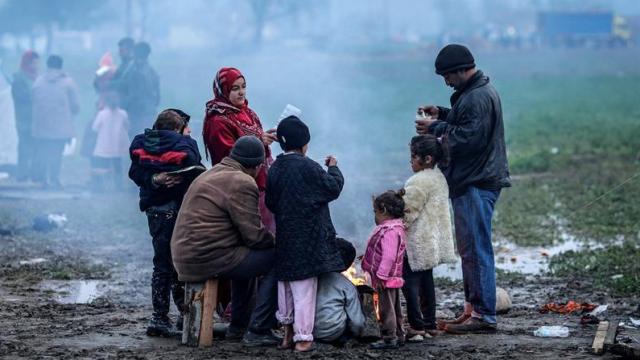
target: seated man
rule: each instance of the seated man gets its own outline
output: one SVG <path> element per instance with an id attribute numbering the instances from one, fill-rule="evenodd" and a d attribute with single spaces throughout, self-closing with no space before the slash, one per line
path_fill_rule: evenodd
<path id="1" fill-rule="evenodd" d="M 354 337 L 359 337 L 364 327 L 365 319 L 361 307 L 356 287 L 344 276 L 339 272 L 331 272 L 319 276 L 318 281 L 316 304 L 315 326 L 313 331 L 314 339 L 323 342 L 334 342 L 343 343 Z M 343 271 L 349 268 L 355 259 L 356 251 L 353 245 L 346 240 L 338 238 L 337 243 L 345 266 Z"/>
<path id="2" fill-rule="evenodd" d="M 236 141 L 229 156 L 197 178 L 187 192 L 177 218 L 171 244 L 173 261 L 181 282 L 202 282 L 212 277 L 218 277 L 232 280 L 231 291 L 231 323 L 226 334 L 239 335 L 248 329 L 242 341 L 248 346 L 277 345 L 279 340 L 271 331 L 274 324 L 277 304 L 277 283 L 274 276 L 275 244 L 274 236 L 264 228 L 259 211 L 259 192 L 255 180 L 265 157 L 264 146 L 260 140 L 253 136 L 243 136 Z M 256 295 L 255 308 L 251 314 L 250 305 L 254 288 L 251 284 L 255 278 L 262 276 Z"/>

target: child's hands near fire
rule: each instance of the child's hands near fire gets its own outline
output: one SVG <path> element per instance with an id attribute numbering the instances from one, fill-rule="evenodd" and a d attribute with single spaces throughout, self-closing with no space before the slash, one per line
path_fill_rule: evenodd
<path id="1" fill-rule="evenodd" d="M 263 133 L 262 137 L 262 141 L 264 145 L 269 146 L 274 142 L 277 141 L 276 130 L 275 128 L 272 128 Z"/>
<path id="2" fill-rule="evenodd" d="M 178 175 L 170 175 L 165 172 L 161 172 L 163 173 L 158 173 L 153 175 L 152 180 L 153 184 L 157 186 L 164 186 L 170 188 L 179 184 L 183 181 L 182 176 Z"/>
<path id="3" fill-rule="evenodd" d="M 337 159 L 332 155 L 328 155 L 325 159 L 325 166 L 329 167 L 333 166 L 337 166 Z"/>

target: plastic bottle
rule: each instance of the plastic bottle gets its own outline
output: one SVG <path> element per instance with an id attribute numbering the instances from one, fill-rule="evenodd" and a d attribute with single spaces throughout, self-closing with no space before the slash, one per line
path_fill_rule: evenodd
<path id="1" fill-rule="evenodd" d="M 534 331 L 534 336 L 539 337 L 559 337 L 563 338 L 569 336 L 569 328 L 565 326 L 542 326 Z"/>
<path id="2" fill-rule="evenodd" d="M 416 120 L 427 120 L 431 119 L 431 116 L 427 114 L 423 111 L 421 111 L 416 114 Z"/>

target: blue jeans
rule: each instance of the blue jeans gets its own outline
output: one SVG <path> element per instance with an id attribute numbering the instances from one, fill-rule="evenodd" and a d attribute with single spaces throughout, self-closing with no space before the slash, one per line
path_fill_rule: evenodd
<path id="1" fill-rule="evenodd" d="M 491 224 L 494 207 L 498 199 L 500 191 L 483 190 L 476 187 L 470 186 L 464 194 L 452 200 L 454 215 L 455 232 L 458 251 L 461 257 L 465 300 L 473 306 L 473 315 L 489 323 L 496 323 L 496 291 L 495 264 L 491 238 Z"/>

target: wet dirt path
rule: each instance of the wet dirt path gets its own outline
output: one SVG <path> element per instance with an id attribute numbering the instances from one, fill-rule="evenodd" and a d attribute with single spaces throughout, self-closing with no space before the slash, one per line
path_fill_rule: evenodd
<path id="1" fill-rule="evenodd" d="M 0 358 L 151 358 L 241 358 L 290 358 L 293 354 L 272 349 L 248 349 L 239 343 L 217 340 L 211 349 L 191 349 L 180 345 L 177 339 L 149 338 L 143 334 L 150 313 L 149 294 L 152 252 L 144 216 L 137 209 L 135 194 L 77 194 L 73 196 L 3 196 L 0 190 L 0 310 Z M 498 283 L 512 294 L 514 307 L 508 314 L 499 317 L 500 325 L 496 335 L 440 336 L 418 344 L 409 344 L 396 351 L 372 352 L 363 344 L 352 342 L 343 349 L 321 344 L 315 352 L 298 356 L 312 359 L 345 358 L 396 359 L 427 358 L 452 359 L 561 358 L 584 359 L 595 358 L 589 352 L 596 325 L 579 325 L 580 316 L 537 313 L 538 306 L 549 301 L 576 300 L 610 305 L 609 319 L 625 320 L 636 311 L 637 298 L 612 299 L 605 293 L 591 291 L 589 281 L 570 281 L 530 275 L 500 279 Z M 459 281 L 440 281 L 437 291 L 440 310 L 450 313 L 459 312 L 462 302 L 462 289 Z M 69 220 L 64 226 L 45 233 L 31 230 L 32 218 L 48 213 L 64 213 Z M 535 338 L 532 331 L 542 325 L 564 325 L 570 328 L 570 337 L 562 339 Z M 640 338 L 639 331 L 624 329 L 620 332 Z"/>

